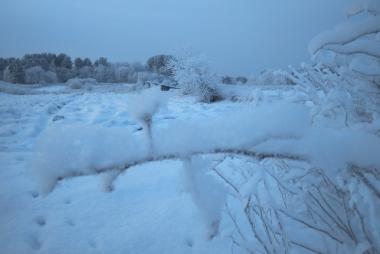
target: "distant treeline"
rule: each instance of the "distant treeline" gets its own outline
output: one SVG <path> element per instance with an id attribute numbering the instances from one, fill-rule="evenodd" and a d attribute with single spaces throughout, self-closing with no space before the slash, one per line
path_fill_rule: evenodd
<path id="1" fill-rule="evenodd" d="M 150 57 L 146 63 L 130 63 L 126 62 L 122 63 L 111 63 L 105 57 L 101 57 L 93 62 L 88 58 L 77 58 L 73 59 L 69 56 L 65 54 L 43 53 L 27 54 L 20 58 L 0 58 L 0 80 L 12 83 L 25 84 L 41 84 L 64 83 L 70 79 L 75 78 L 86 79 L 91 78 L 102 83 L 133 83 L 144 82 L 148 80 L 161 82 L 160 81 L 172 77 L 174 73 L 170 66 L 170 61 L 176 61 L 175 57 L 163 54 Z M 247 77 L 235 77 L 225 76 L 221 78 L 220 83 L 229 84 L 247 83 Z"/>
<path id="2" fill-rule="evenodd" d="M 99 82 L 110 83 L 137 83 L 137 82 L 155 79 L 163 79 L 171 75 L 171 71 L 167 68 L 168 61 L 174 59 L 171 55 L 159 55 L 151 57 L 145 64 L 139 63 L 109 63 L 106 57 L 101 57 L 93 62 L 88 58 L 75 58 L 74 60 L 69 56 L 65 54 L 40 53 L 38 54 L 27 54 L 20 58 L 0 58 L 0 79 L 12 83 L 27 84 L 50 83 L 63 83 L 72 78 L 91 78 L 95 79 Z"/>

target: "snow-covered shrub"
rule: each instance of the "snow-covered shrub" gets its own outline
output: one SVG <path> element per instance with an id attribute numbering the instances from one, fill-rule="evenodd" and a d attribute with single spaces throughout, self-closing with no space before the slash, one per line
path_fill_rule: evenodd
<path id="1" fill-rule="evenodd" d="M 25 70 L 25 82 L 29 84 L 47 83 L 49 84 L 58 82 L 58 80 L 57 76 L 54 72 L 50 71 L 46 71 L 39 66 L 35 66 Z"/>
<path id="2" fill-rule="evenodd" d="M 99 82 L 107 82 L 111 83 L 116 81 L 115 74 L 115 69 L 112 65 L 108 64 L 106 65 L 100 64 L 96 66 L 95 71 L 95 79 Z"/>
<path id="3" fill-rule="evenodd" d="M 157 55 L 148 59 L 147 64 L 148 70 L 151 72 L 156 73 L 160 75 L 168 76 L 172 76 L 173 74 L 173 72 L 171 68 L 170 67 L 170 63 L 174 58 L 173 56 L 169 55 Z"/>
<path id="4" fill-rule="evenodd" d="M 355 123 L 372 123 L 376 118 L 380 111 L 378 103 L 380 99 L 378 91 L 380 78 L 380 43 L 379 39 L 380 29 L 380 0 L 358 0 L 346 10 L 347 21 L 338 26 L 333 30 L 321 33 L 310 42 L 309 46 L 309 50 L 316 65 L 312 67 L 304 65 L 296 72 L 299 79 L 299 83 L 316 104 L 319 112 L 315 114 L 317 117 L 324 116 L 328 118 L 340 116 L 344 122 L 345 127 Z"/>
<path id="5" fill-rule="evenodd" d="M 115 73 L 115 77 L 117 82 L 132 83 L 134 82 L 130 82 L 130 75 L 131 71 L 129 67 L 125 66 L 120 66 L 116 68 Z"/>
<path id="6" fill-rule="evenodd" d="M 215 74 L 212 73 L 210 69 L 206 60 L 205 56 L 201 55 L 189 54 L 185 54 L 185 55 L 177 57 L 170 62 L 169 67 L 174 73 L 174 78 L 178 85 L 182 90 L 183 94 L 188 95 L 192 95 L 198 97 L 200 101 L 209 103 L 220 100 L 221 96 L 218 90 L 217 84 L 218 80 Z"/>
<path id="7" fill-rule="evenodd" d="M 278 70 L 274 71 L 267 70 L 263 72 L 255 79 L 254 83 L 258 85 L 295 85 L 294 77 L 293 77 L 286 71 L 282 70 Z"/>
<path id="8" fill-rule="evenodd" d="M 232 237 L 235 248 L 241 250 L 250 250 L 246 253 L 335 253 L 339 254 L 354 253 L 379 253 L 379 222 L 375 213 L 379 210 L 380 197 L 376 196 L 376 190 L 371 190 L 372 186 L 365 183 L 365 179 L 379 173 L 375 171 L 369 172 L 362 168 L 357 172 L 363 172 L 364 178 L 359 180 L 351 174 L 348 178 L 341 174 L 331 177 L 326 174 L 326 170 L 311 166 L 299 161 L 269 158 L 262 160 L 251 160 L 250 166 L 240 174 L 248 180 L 239 188 L 236 182 L 229 183 L 234 187 L 234 196 L 228 202 L 229 216 L 235 228 Z M 353 172 L 348 168 L 347 172 Z M 230 207 L 235 207 L 233 211 Z"/>
<path id="9" fill-rule="evenodd" d="M 348 127 L 358 123 L 372 123 L 380 113 L 380 108 L 378 104 L 380 97 L 377 86 L 375 86 L 371 79 L 358 77 L 354 72 L 339 72 L 320 64 L 312 66 L 304 64 L 298 68 L 292 68 L 289 73 L 294 77 L 297 84 L 295 88 L 302 97 L 305 103 L 312 103 L 313 115 L 313 122 L 322 122 L 326 125 L 337 127 Z"/>
<path id="10" fill-rule="evenodd" d="M 63 67 L 57 67 L 55 70 L 56 74 L 58 78 L 58 81 L 63 83 L 67 82 L 67 81 L 75 76 L 75 73 L 70 69 Z"/>
<path id="11" fill-rule="evenodd" d="M 314 61 L 321 63 L 329 67 L 347 69 L 356 73 L 367 76 L 380 76 L 380 45 L 379 41 L 380 25 L 380 0 L 357 0 L 346 12 L 348 20 L 338 26 L 333 30 L 322 33 L 316 37 L 310 42 L 309 49 Z"/>
<path id="12" fill-rule="evenodd" d="M 91 66 L 85 66 L 81 67 L 78 71 L 78 78 L 83 78 L 81 79 L 88 78 L 93 78 L 94 74 L 93 67 Z"/>
<path id="13" fill-rule="evenodd" d="M 25 81 L 25 71 L 20 60 L 16 60 L 14 61 L 13 61 L 8 65 L 4 71 L 3 75 L 4 77 L 4 81 L 6 81 L 12 83 L 24 83 Z"/>
<path id="14" fill-rule="evenodd" d="M 68 88 L 75 89 L 88 88 L 92 85 L 98 84 L 96 83 L 98 82 L 94 79 L 90 78 L 84 79 L 74 78 L 67 81 Z"/>
<path id="15" fill-rule="evenodd" d="M 236 84 L 236 79 L 234 77 L 228 76 L 223 76 L 221 82 L 224 84 L 231 85 Z"/>
<path id="16" fill-rule="evenodd" d="M 246 84 L 248 82 L 248 78 L 243 76 L 240 76 L 236 77 L 236 79 L 237 83 L 242 84 Z"/>

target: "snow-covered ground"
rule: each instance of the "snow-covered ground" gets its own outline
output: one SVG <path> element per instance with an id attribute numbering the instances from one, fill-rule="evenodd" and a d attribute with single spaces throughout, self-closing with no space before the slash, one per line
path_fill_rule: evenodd
<path id="1" fill-rule="evenodd" d="M 0 166 L 0 205 L 0 253 L 224 253 L 229 252 L 230 243 L 222 237 L 217 237 L 210 241 L 205 235 L 202 219 L 190 196 L 184 189 L 182 163 L 177 161 L 170 161 L 148 164 L 134 168 L 118 178 L 113 192 L 102 192 L 100 177 L 95 176 L 82 177 L 63 182 L 49 195 L 41 196 L 38 192 L 29 164 L 33 160 L 35 141 L 45 130 L 53 126 L 64 125 L 102 126 L 110 129 L 121 127 L 133 133 L 140 127 L 129 115 L 126 109 L 131 94 L 99 91 L 92 92 L 74 91 L 68 92 L 59 86 L 44 89 L 42 94 L 22 95 L 0 94 Z M 155 122 L 159 125 L 176 118 L 186 119 L 204 117 L 234 110 L 239 106 L 232 103 L 222 103 L 216 107 L 203 104 L 194 104 L 192 100 L 172 98 L 167 109 L 156 116 Z"/>
<path id="2" fill-rule="evenodd" d="M 339 167 L 349 158 L 363 166 L 379 163 L 375 151 L 356 152 L 356 145 L 370 145 L 374 150 L 380 147 L 379 137 L 347 129 L 338 134 L 320 121 L 311 126 L 308 112 L 316 107 L 302 91 L 292 86 L 263 86 L 225 87 L 223 91 L 233 99 L 211 104 L 197 103 L 194 98 L 178 96 L 175 92 L 159 92 L 168 102 L 152 118 L 155 155 L 178 154 L 177 159 L 154 161 L 129 168 L 116 178 L 112 191 L 106 186 L 109 175 L 93 173 L 94 168 L 118 165 L 131 160 L 145 158 L 143 124 L 136 119 L 136 111 L 130 108 L 150 103 L 136 92 L 132 92 L 124 86 L 97 86 L 90 89 L 68 89 L 62 86 L 23 88 L 23 94 L 17 93 L 17 86 L 8 85 L 8 93 L 0 93 L 0 253 L 211 253 L 249 253 L 255 250 L 263 251 L 254 234 L 264 229 L 258 224 L 253 234 L 250 228 L 248 209 L 254 196 L 256 204 L 267 205 L 279 202 L 282 192 L 278 192 L 276 181 L 290 171 L 292 177 L 299 177 L 312 168 L 307 162 L 292 160 L 292 156 L 301 155 L 318 166 Z M 205 149 L 210 152 L 219 145 L 229 148 L 253 148 L 269 153 L 274 151 L 289 157 L 285 158 L 254 158 L 246 155 L 220 153 L 188 159 L 187 154 Z M 289 240 L 303 254 L 305 244 L 316 245 L 329 246 L 311 230 L 289 220 L 292 233 L 300 229 L 302 243 Z M 302 184 L 286 177 L 291 190 L 303 190 Z M 54 187 L 52 180 L 68 176 Z M 371 130 L 379 126 L 377 121 L 366 127 Z M 138 140 L 134 147 L 125 143 Z M 300 201 L 294 198 L 294 205 L 298 207 Z M 376 213 L 378 204 L 374 204 L 372 212 Z M 84 176 L 71 178 L 78 173 Z M 299 211 L 303 205 L 291 211 Z M 280 211 L 286 214 L 292 209 Z M 41 155 L 49 158 L 38 159 Z M 318 157 L 323 149 L 322 157 Z"/>

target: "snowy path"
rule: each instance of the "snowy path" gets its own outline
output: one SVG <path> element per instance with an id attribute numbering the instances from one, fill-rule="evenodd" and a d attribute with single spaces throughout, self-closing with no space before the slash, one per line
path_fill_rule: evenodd
<path id="1" fill-rule="evenodd" d="M 182 163 L 174 161 L 147 164 L 128 172 L 117 179 L 115 191 L 108 193 L 102 192 L 100 177 L 84 177 L 64 182 L 52 193 L 46 197 L 39 196 L 35 189 L 35 183 L 30 175 L 28 164 L 31 158 L 36 137 L 50 125 L 80 123 L 105 126 L 112 128 L 124 126 L 133 132 L 138 126 L 130 119 L 125 111 L 128 94 L 105 93 L 99 94 L 93 93 L 77 94 L 45 95 L 0 95 L 0 189 L 0 253 L 168 253 L 223 253 L 228 252 L 229 243 L 221 237 L 209 241 L 205 239 L 201 220 L 189 194 L 183 191 L 182 176 Z M 170 104 L 168 110 L 157 116 L 157 124 L 178 117 L 191 118 L 199 114 L 196 107 L 201 107 L 203 117 L 216 112 L 200 106 L 196 106 L 185 102 Z"/>

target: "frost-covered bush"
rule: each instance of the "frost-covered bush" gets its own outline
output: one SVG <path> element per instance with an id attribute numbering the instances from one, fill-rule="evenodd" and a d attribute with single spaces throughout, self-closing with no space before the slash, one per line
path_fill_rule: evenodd
<path id="1" fill-rule="evenodd" d="M 70 69 L 63 67 L 57 67 L 55 70 L 56 74 L 58 78 L 58 81 L 63 83 L 67 82 L 67 81 L 75 76 L 75 73 Z"/>
<path id="2" fill-rule="evenodd" d="M 339 25 L 333 30 L 321 33 L 310 42 L 309 46 L 309 50 L 316 65 L 314 67 L 303 65 L 300 70 L 294 71 L 299 79 L 299 83 L 316 104 L 319 112 L 316 112 L 316 117 L 323 116 L 327 118 L 341 117 L 346 127 L 355 123 L 371 123 L 375 121 L 379 114 L 380 108 L 378 104 L 379 99 L 380 63 L 380 15 L 380 0 L 358 0 L 346 10 L 347 21 Z"/>
<path id="3" fill-rule="evenodd" d="M 129 67 L 125 66 L 120 66 L 116 68 L 115 73 L 115 77 L 117 82 L 133 83 L 134 82 L 130 82 L 130 75 L 131 71 Z"/>
<path id="4" fill-rule="evenodd" d="M 46 71 L 39 66 L 35 66 L 25 70 L 25 82 L 29 84 L 47 83 L 49 84 L 58 82 L 57 74 L 51 71 Z"/>
<path id="5" fill-rule="evenodd" d="M 97 65 L 94 71 L 95 73 L 95 79 L 99 82 L 110 82 L 112 83 L 116 81 L 115 73 L 115 69 L 112 65 L 108 64 L 106 65 L 101 64 Z"/>
<path id="6" fill-rule="evenodd" d="M 234 77 L 228 76 L 224 76 L 221 78 L 221 82 L 224 84 L 230 85 L 241 84 L 246 84 L 248 82 L 248 78 L 243 76 Z"/>
<path id="7" fill-rule="evenodd" d="M 255 79 L 254 84 L 261 85 L 295 85 L 295 81 L 293 77 L 286 71 L 281 70 L 271 71 L 267 70 L 263 72 Z"/>
<path id="8" fill-rule="evenodd" d="M 304 64 L 298 68 L 292 68 L 288 73 L 294 77 L 296 84 L 295 88 L 298 93 L 299 100 L 303 101 L 312 105 L 313 113 L 313 117 L 312 122 L 325 124 L 334 127 L 348 127 L 360 123 L 374 123 L 378 117 L 380 112 L 380 108 L 378 104 L 380 100 L 380 96 L 378 92 L 378 88 L 370 79 L 358 77 L 356 73 L 350 72 L 340 72 L 320 64 L 314 65 Z"/>
<path id="9" fill-rule="evenodd" d="M 11 61 L 9 65 L 5 68 L 3 75 L 4 76 L 4 80 L 11 83 L 24 83 L 25 81 L 25 71 L 20 60 L 13 60 L 15 61 Z"/>
<path id="10" fill-rule="evenodd" d="M 93 67 L 91 66 L 85 66 L 81 67 L 78 71 L 77 75 L 78 75 L 77 77 L 82 79 L 87 78 L 93 78 L 94 74 Z"/>
<path id="11" fill-rule="evenodd" d="M 90 78 L 84 79 L 74 78 L 67 81 L 68 88 L 75 89 L 88 88 L 92 85 L 98 84 L 96 83 L 98 82 L 94 79 Z"/>
<path id="12" fill-rule="evenodd" d="M 170 55 L 157 55 L 148 59 L 147 64 L 148 70 L 151 72 L 166 76 L 172 76 L 173 74 L 173 72 L 171 68 L 170 67 L 170 63 L 173 59 L 174 61 L 174 57 Z"/>
<path id="13" fill-rule="evenodd" d="M 170 62 L 169 67 L 174 73 L 174 79 L 182 90 L 183 94 L 188 95 L 192 95 L 198 97 L 200 101 L 209 103 L 220 100 L 221 96 L 218 90 L 217 84 L 218 80 L 215 74 L 212 73 L 210 69 L 206 60 L 205 56 L 201 55 L 189 54 L 185 54 L 185 55 L 177 57 Z"/>
<path id="14" fill-rule="evenodd" d="M 237 83 L 242 84 L 246 84 L 248 82 L 248 78 L 243 76 L 240 76 L 236 77 L 236 79 Z"/>

